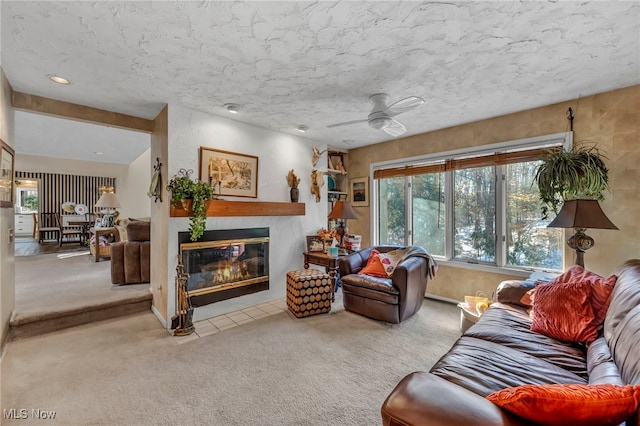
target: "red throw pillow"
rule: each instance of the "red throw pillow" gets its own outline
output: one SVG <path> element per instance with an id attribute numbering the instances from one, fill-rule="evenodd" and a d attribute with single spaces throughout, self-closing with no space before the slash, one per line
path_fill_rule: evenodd
<path id="1" fill-rule="evenodd" d="M 574 265 L 565 272 L 550 283 L 567 283 L 573 281 L 582 281 L 589 282 L 592 287 L 592 296 L 591 303 L 593 308 L 595 319 L 595 325 L 600 327 L 604 322 L 609 305 L 612 291 L 617 279 L 616 275 L 611 275 L 608 279 L 589 271 L 578 265 Z"/>
<path id="2" fill-rule="evenodd" d="M 640 396 L 640 386 L 604 384 L 599 385 L 561 384 L 550 385 L 526 385 L 508 388 L 488 395 L 487 399 L 497 405 L 521 417 L 542 425 L 555 426 L 575 425 L 588 426 L 618 425 L 630 417 L 637 409 Z"/>
<path id="3" fill-rule="evenodd" d="M 380 259 L 378 250 L 372 249 L 368 259 L 365 268 L 361 269 L 359 273 L 371 276 L 387 278 L 387 274 L 385 268 Z"/>
<path id="4" fill-rule="evenodd" d="M 522 304 L 528 306 L 532 306 L 533 304 L 535 292 L 535 288 L 528 291 L 521 297 L 520 302 Z"/>
<path id="5" fill-rule="evenodd" d="M 562 341 L 573 342 L 591 342 L 597 337 L 598 331 L 594 321 L 593 309 L 591 305 L 592 287 L 587 281 L 573 281 L 572 282 L 556 284 L 552 283 L 547 283 L 536 285 L 533 306 L 531 330 Z"/>

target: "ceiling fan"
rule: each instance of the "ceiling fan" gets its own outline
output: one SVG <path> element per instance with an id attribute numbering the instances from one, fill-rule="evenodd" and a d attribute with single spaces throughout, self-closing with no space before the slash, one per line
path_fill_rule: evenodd
<path id="1" fill-rule="evenodd" d="M 402 113 L 409 111 L 423 104 L 424 100 L 420 97 L 412 96 L 405 98 L 387 106 L 389 94 L 379 93 L 370 96 L 370 101 L 372 105 L 371 112 L 366 119 L 357 120 L 333 124 L 326 126 L 329 128 L 367 122 L 369 126 L 377 130 L 383 130 L 387 133 L 395 137 L 399 136 L 406 133 L 406 128 L 400 123 L 392 118 Z"/>

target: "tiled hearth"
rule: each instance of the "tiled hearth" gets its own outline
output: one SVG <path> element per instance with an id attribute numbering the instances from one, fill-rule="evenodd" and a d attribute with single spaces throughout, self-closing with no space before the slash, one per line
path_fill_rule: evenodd
<path id="1" fill-rule="evenodd" d="M 178 344 L 184 343 L 208 336 L 248 323 L 276 314 L 280 313 L 287 310 L 286 300 L 283 298 L 244 309 L 194 323 L 195 331 L 193 334 L 186 336 L 173 336 L 174 330 L 168 330 Z"/>

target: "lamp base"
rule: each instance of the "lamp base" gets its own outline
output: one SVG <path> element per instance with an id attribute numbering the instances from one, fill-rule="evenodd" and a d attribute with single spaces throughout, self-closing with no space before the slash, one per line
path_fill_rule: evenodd
<path id="1" fill-rule="evenodd" d="M 584 252 L 594 246 L 595 242 L 593 238 L 585 234 L 584 231 L 587 229 L 581 228 L 575 228 L 574 234 L 567 239 L 568 246 L 576 252 L 576 264 L 584 268 Z"/>
<path id="2" fill-rule="evenodd" d="M 341 221 L 337 227 L 335 227 L 336 233 L 338 234 L 339 238 L 339 248 L 344 251 L 344 237 L 347 232 L 346 221 Z"/>

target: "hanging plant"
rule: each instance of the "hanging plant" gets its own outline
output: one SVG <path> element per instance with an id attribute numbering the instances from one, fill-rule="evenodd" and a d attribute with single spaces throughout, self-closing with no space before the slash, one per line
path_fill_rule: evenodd
<path id="1" fill-rule="evenodd" d="M 213 187 L 209 183 L 198 180 L 191 180 L 190 175 L 194 172 L 191 170 L 180 169 L 177 175 L 174 175 L 167 184 L 167 190 L 171 192 L 171 206 L 174 208 L 180 206 L 189 212 L 190 224 L 189 230 L 191 241 L 197 241 L 202 235 L 206 226 L 206 220 L 207 200 L 215 199 Z M 192 200 L 190 208 L 187 200 Z"/>
<path id="2" fill-rule="evenodd" d="M 604 200 L 604 191 L 609 189 L 608 180 L 608 170 L 599 151 L 595 146 L 573 148 L 571 151 L 550 151 L 536 170 L 535 180 L 539 189 L 542 212 L 545 220 L 550 210 L 556 213 L 565 201 L 577 199 L 587 199 Z"/>

